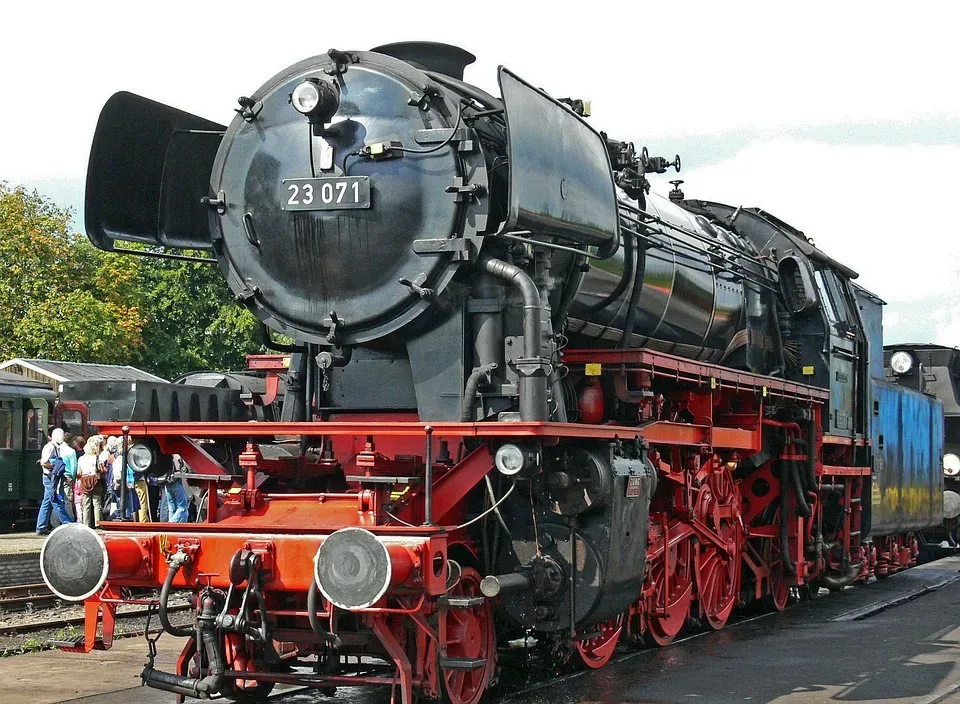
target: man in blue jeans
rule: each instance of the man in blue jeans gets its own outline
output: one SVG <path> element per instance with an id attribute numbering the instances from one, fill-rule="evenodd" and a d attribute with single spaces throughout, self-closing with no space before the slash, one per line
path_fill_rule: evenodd
<path id="1" fill-rule="evenodd" d="M 173 471 L 161 479 L 162 495 L 159 512 L 159 521 L 164 522 L 189 522 L 189 500 L 184 489 L 181 478 L 173 476 L 175 472 L 183 472 L 187 467 L 179 454 L 173 454 Z"/>
<path id="2" fill-rule="evenodd" d="M 67 511 L 63 500 L 54 502 L 54 493 L 55 483 L 52 475 L 54 468 L 55 460 L 61 461 L 60 456 L 61 447 L 64 442 L 64 430 L 57 428 L 52 431 L 50 440 L 42 449 L 40 463 L 43 474 L 44 493 L 38 515 L 36 526 L 37 535 L 45 535 L 49 533 L 51 528 L 50 524 L 51 514 L 54 510 L 61 523 L 71 523 L 72 519 Z"/>

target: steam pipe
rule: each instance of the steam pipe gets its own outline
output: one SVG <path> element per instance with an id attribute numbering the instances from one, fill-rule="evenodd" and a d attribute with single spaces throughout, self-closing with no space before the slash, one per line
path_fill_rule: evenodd
<path id="1" fill-rule="evenodd" d="M 311 586 L 308 591 L 307 598 L 307 605 L 308 619 L 311 627 L 315 634 L 334 649 L 339 649 L 342 643 L 339 637 L 323 628 L 317 615 L 318 607 L 317 599 L 319 594 L 319 589 L 314 576 Z"/>
<path id="2" fill-rule="evenodd" d="M 781 518 L 780 531 L 781 556 L 785 572 L 790 575 L 795 574 L 795 569 L 789 549 L 788 521 L 790 510 L 789 493 L 787 489 L 787 481 L 789 473 L 785 460 L 779 460 L 780 479 L 781 485 L 780 490 Z"/>
<path id="3" fill-rule="evenodd" d="M 540 357 L 541 345 L 541 324 L 542 306 L 540 293 L 533 279 L 520 268 L 505 261 L 481 255 L 479 262 L 484 271 L 494 277 L 502 280 L 518 289 L 523 297 L 523 358 L 518 362 L 521 421 L 546 421 L 550 415 L 547 400 L 547 379 L 544 360 Z"/>
<path id="4" fill-rule="evenodd" d="M 787 460 L 788 464 L 792 487 L 797 501 L 797 510 L 800 515 L 805 518 L 810 518 L 812 514 L 811 509 L 806 499 L 804 486 L 800 476 L 799 463 L 794 460 Z"/>
<path id="5" fill-rule="evenodd" d="M 495 362 L 482 365 L 473 369 L 465 384 L 461 409 L 461 416 L 460 420 L 463 422 L 470 422 L 474 420 L 473 406 L 476 399 L 477 391 L 481 381 L 485 378 L 489 378 L 490 373 L 499 367 Z"/>
<path id="6" fill-rule="evenodd" d="M 832 591 L 839 591 L 856 580 L 860 573 L 862 568 L 862 563 L 857 563 L 850 566 L 843 572 L 839 575 L 824 574 L 819 577 L 819 581 L 826 587 Z"/>
<path id="7" fill-rule="evenodd" d="M 155 670 L 151 664 L 147 664 L 141 674 L 141 678 L 144 685 L 157 689 L 187 696 L 206 699 L 219 692 L 222 685 L 223 676 L 226 671 L 226 660 L 221 641 L 215 626 L 217 611 L 215 600 L 209 595 L 203 598 L 197 629 L 200 641 L 198 645 L 204 649 L 208 662 L 208 676 L 201 678 L 193 678 Z"/>
<path id="8" fill-rule="evenodd" d="M 175 626 L 170 623 L 168 613 L 168 603 L 169 595 L 174 579 L 182 567 L 190 561 L 189 555 L 182 551 L 176 553 L 171 559 L 166 577 L 159 596 L 159 604 L 158 615 L 161 625 L 166 632 L 175 637 L 191 637 L 195 632 L 192 628 Z"/>
<path id="9" fill-rule="evenodd" d="M 635 328 L 638 311 L 639 301 L 643 286 L 645 275 L 646 243 L 638 238 L 636 245 L 636 261 L 634 282 L 629 301 L 624 327 L 623 336 L 618 346 L 622 348 L 630 348 L 633 332 Z"/>

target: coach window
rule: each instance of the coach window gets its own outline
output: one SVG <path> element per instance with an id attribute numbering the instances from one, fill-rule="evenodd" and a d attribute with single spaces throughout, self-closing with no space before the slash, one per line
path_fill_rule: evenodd
<path id="1" fill-rule="evenodd" d="M 28 408 L 26 411 L 24 420 L 25 440 L 25 450 L 39 450 L 43 445 L 45 436 L 44 434 L 41 413 L 38 409 Z"/>
<path id="2" fill-rule="evenodd" d="M 13 411 L 5 403 L 0 406 L 0 449 L 12 449 L 13 445 Z"/>

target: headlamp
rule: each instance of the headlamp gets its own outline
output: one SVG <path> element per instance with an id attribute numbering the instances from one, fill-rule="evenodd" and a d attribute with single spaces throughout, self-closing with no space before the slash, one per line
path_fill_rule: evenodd
<path id="1" fill-rule="evenodd" d="M 295 109 L 304 115 L 308 115 L 316 108 L 320 101 L 320 91 L 316 82 L 310 81 L 304 81 L 295 88 L 291 97 L 291 101 Z"/>
<path id="2" fill-rule="evenodd" d="M 499 471 L 506 476 L 513 476 L 519 473 L 523 469 L 526 462 L 526 456 L 522 449 L 516 445 L 507 443 L 501 446 L 497 451 L 495 455 L 495 464 Z"/>
<path id="3" fill-rule="evenodd" d="M 946 453 L 943 457 L 943 464 L 942 462 L 944 476 L 953 477 L 960 475 L 960 456 L 953 453 Z"/>
<path id="4" fill-rule="evenodd" d="M 339 109 L 340 99 L 339 89 L 329 82 L 314 78 L 308 78 L 294 88 L 290 96 L 290 102 L 296 110 L 310 119 L 311 123 L 328 123 Z"/>
<path id="5" fill-rule="evenodd" d="M 152 449 L 147 445 L 143 443 L 136 443 L 129 448 L 127 454 L 127 462 L 136 472 L 146 472 L 152 465 L 154 461 L 154 454 Z"/>
<path id="6" fill-rule="evenodd" d="M 901 350 L 894 353 L 890 359 L 890 365 L 892 369 L 896 374 L 901 375 L 908 373 L 913 367 L 914 361 L 913 357 L 910 353 Z"/>

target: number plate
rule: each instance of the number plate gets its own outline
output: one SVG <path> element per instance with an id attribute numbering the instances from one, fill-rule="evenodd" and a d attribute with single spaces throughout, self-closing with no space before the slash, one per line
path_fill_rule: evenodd
<path id="1" fill-rule="evenodd" d="M 365 176 L 355 177 L 335 177 L 288 179 L 282 179 L 281 210 L 317 210 L 362 209 L 371 207 L 369 177 Z"/>

